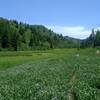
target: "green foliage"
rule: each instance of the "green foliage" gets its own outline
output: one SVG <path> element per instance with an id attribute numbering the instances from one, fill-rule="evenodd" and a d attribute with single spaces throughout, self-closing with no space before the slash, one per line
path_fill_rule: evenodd
<path id="1" fill-rule="evenodd" d="M 53 49 L 55 50 L 40 51 L 36 51 L 32 52 L 32 51 L 5 52 L 0 52 L 0 99 L 3 100 L 68 100 L 69 95 L 68 95 L 70 88 L 73 92 L 73 96 L 74 96 L 76 100 L 100 100 L 100 87 L 99 89 L 100 83 L 100 57 L 95 54 L 96 50 L 97 49 L 87 49 L 78 51 L 75 49 Z M 77 53 L 79 53 L 79 56 L 76 56 Z M 74 74 L 75 78 L 72 78 Z"/>
<path id="2" fill-rule="evenodd" d="M 73 44 L 75 48 L 76 46 L 75 44 L 74 41 L 70 40 L 71 43 L 69 45 L 69 40 L 65 38 L 61 35 L 57 34 L 52 31 L 41 25 L 31 25 L 25 24 L 21 22 L 20 23 L 15 20 L 9 20 L 2 18 L 0 18 L 0 48 L 17 51 L 18 50 L 25 50 L 32 49 L 30 50 L 37 49 L 44 49 L 42 48 L 46 49 L 53 48 L 64 47 L 62 48 L 69 47 L 73 47 Z"/>
<path id="3" fill-rule="evenodd" d="M 95 46 L 100 46 L 100 31 L 98 30 L 97 29 L 95 40 Z"/>
<path id="4" fill-rule="evenodd" d="M 92 32 L 88 38 L 81 41 L 81 48 L 91 47 L 95 48 L 93 47 L 97 47 L 100 46 L 100 31 L 98 29 L 95 33 L 93 28 L 92 31 Z"/>

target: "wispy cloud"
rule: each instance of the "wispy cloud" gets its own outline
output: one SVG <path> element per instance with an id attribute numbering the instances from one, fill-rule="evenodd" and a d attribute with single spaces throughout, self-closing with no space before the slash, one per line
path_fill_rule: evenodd
<path id="1" fill-rule="evenodd" d="M 90 35 L 91 31 L 92 30 L 89 30 L 82 26 L 71 26 L 73 27 L 67 26 L 45 26 L 47 27 L 55 32 L 63 35 L 64 36 L 70 36 L 71 37 L 83 39 L 88 37 Z"/>

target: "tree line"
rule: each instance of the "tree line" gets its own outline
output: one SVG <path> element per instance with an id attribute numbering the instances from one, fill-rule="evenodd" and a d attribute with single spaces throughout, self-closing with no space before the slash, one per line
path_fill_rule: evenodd
<path id="1" fill-rule="evenodd" d="M 0 17 L 0 50 L 15 50 L 13 51 L 21 50 L 25 50 L 42 49 L 46 49 L 59 48 L 72 47 L 76 47 L 77 43 L 72 41 L 73 40 L 66 39 L 64 36 L 57 34 L 51 30 L 49 29 L 48 29 L 42 25 L 31 25 L 16 21 L 17 20 L 10 20 Z"/>
<path id="2" fill-rule="evenodd" d="M 92 48 L 99 47 L 100 47 L 100 30 L 93 31 L 95 30 L 93 28 L 92 31 L 89 37 L 85 39 L 80 42 L 81 45 L 80 46 L 81 48 L 94 47 Z"/>

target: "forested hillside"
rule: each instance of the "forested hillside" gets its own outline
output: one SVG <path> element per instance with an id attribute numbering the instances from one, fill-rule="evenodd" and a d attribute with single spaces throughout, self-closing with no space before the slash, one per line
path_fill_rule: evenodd
<path id="1" fill-rule="evenodd" d="M 95 48 L 96 47 L 100 47 L 100 30 L 96 30 L 95 32 L 93 28 L 92 31 L 89 37 L 81 41 L 81 48 L 91 47 Z"/>
<path id="2" fill-rule="evenodd" d="M 22 50 L 26 50 L 43 49 L 58 48 L 73 47 L 77 47 L 77 42 L 72 41 L 72 40 L 55 33 L 51 30 L 46 28 L 45 26 L 39 25 L 33 25 L 25 24 L 21 22 L 19 22 L 15 20 L 9 20 L 2 18 L 0 18 L 0 50 L 15 50 L 13 51 Z"/>

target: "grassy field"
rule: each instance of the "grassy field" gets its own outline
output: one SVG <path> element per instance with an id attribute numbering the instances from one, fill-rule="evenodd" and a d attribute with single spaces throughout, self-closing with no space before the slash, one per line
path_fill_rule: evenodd
<path id="1" fill-rule="evenodd" d="M 53 49 L 55 50 L 39 51 L 33 51 L 35 52 L 29 51 L 8 52 L 0 52 L 0 100 L 100 100 L 100 55 L 96 55 L 96 49 L 83 49 L 79 51 L 75 49 Z"/>

